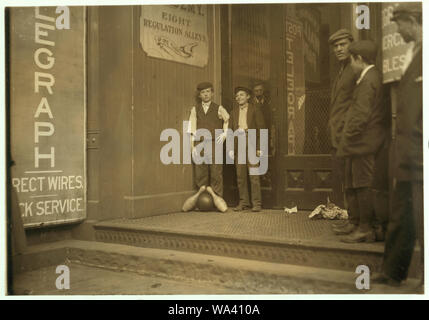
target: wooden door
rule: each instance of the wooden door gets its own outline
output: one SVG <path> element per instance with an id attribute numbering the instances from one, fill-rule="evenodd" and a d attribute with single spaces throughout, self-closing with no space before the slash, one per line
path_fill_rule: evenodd
<path id="1" fill-rule="evenodd" d="M 270 101 L 271 88 L 276 85 L 272 80 L 271 74 L 272 64 L 272 36 L 274 28 L 282 21 L 277 19 L 277 25 L 271 21 L 271 15 L 274 10 L 273 5 L 257 4 L 240 4 L 236 5 L 226 5 L 221 7 L 222 31 L 221 35 L 222 53 L 222 103 L 230 111 L 235 101 L 233 94 L 233 88 L 237 86 L 245 86 L 251 88 L 257 83 L 265 83 L 265 90 L 264 94 Z M 269 161 L 269 172 L 261 177 L 262 207 L 269 208 L 275 206 L 275 185 L 274 158 L 270 150 Z M 224 165 L 224 197 L 230 207 L 238 203 L 238 190 L 236 182 L 235 165 Z M 270 118 L 270 114 L 275 106 L 268 102 L 263 112 L 265 119 Z"/>
<path id="2" fill-rule="evenodd" d="M 299 209 L 314 209 L 317 205 L 326 203 L 328 197 L 332 197 L 332 194 L 338 190 L 337 179 L 335 179 L 336 173 L 332 172 L 331 159 L 331 155 L 305 155 L 291 156 L 285 155 L 282 162 L 281 183 L 282 186 L 279 197 L 281 206 L 294 207 L 296 204 Z"/>
<path id="3" fill-rule="evenodd" d="M 310 65 L 304 59 L 304 47 L 305 35 L 303 25 L 303 19 L 297 16 L 300 9 L 293 4 L 270 4 L 268 5 L 257 5 L 223 6 L 222 11 L 222 102 L 229 108 L 233 102 L 233 87 L 237 85 L 249 85 L 255 80 L 264 80 L 269 90 L 272 131 L 274 142 L 270 147 L 269 158 L 269 172 L 261 178 L 262 202 L 265 208 L 281 208 L 295 204 L 301 209 L 313 209 L 317 204 L 325 203 L 329 195 L 340 192 L 336 174 L 332 173 L 330 149 L 328 141 L 327 128 L 330 90 L 329 86 L 330 75 L 329 50 L 327 43 L 329 28 L 320 28 L 320 56 L 315 60 L 318 70 L 310 72 L 303 67 Z M 235 205 L 238 200 L 234 166 L 224 166 L 224 196 L 229 205 Z M 309 17 L 308 13 L 301 16 Z M 246 54 L 243 59 L 243 49 Z"/>
<path id="4" fill-rule="evenodd" d="M 279 128 L 277 138 L 278 152 L 275 159 L 277 186 L 276 190 L 277 206 L 282 207 L 292 207 L 297 206 L 299 210 L 311 210 L 320 204 L 326 204 L 328 197 L 342 198 L 336 195 L 341 192 L 337 173 L 332 172 L 332 162 L 328 139 L 328 127 L 327 129 L 330 96 L 329 81 L 319 81 L 319 85 L 306 79 L 315 74 L 311 74 L 304 68 L 309 66 L 309 61 L 306 61 L 305 49 L 309 46 L 305 38 L 308 27 L 304 28 L 305 20 L 297 18 L 297 12 L 291 13 L 287 6 L 283 20 L 283 46 L 277 49 L 282 52 L 281 57 L 286 57 L 277 64 L 281 66 L 279 77 L 282 81 L 279 87 L 282 93 L 278 97 L 279 104 L 287 107 L 278 109 L 276 115 L 277 127 Z M 316 74 L 323 74 L 322 69 L 330 67 L 319 63 L 319 69 Z M 337 204 L 342 206 L 343 202 Z"/>

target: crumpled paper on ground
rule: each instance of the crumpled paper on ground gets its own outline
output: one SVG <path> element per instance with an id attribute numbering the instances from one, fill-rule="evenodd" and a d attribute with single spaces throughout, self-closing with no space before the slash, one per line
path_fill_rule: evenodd
<path id="1" fill-rule="evenodd" d="M 335 219 L 339 219 L 343 220 L 348 219 L 348 215 L 347 210 L 343 209 L 340 208 L 333 203 L 329 203 L 326 205 L 322 204 L 318 206 L 313 210 L 309 216 L 310 219 L 328 219 L 332 220 Z"/>
<path id="2" fill-rule="evenodd" d="M 284 208 L 284 212 L 289 213 L 287 214 L 298 213 L 298 210 L 296 205 L 295 207 L 291 208 L 286 207 Z"/>

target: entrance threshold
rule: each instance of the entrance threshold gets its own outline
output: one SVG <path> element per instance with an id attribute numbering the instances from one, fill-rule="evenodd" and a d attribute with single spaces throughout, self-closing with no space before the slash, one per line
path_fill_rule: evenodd
<path id="1" fill-rule="evenodd" d="M 263 261 L 341 270 L 355 272 L 357 265 L 367 265 L 372 272 L 379 272 L 382 261 L 384 246 L 383 242 L 350 244 L 340 242 L 340 237 L 334 235 L 331 229 L 332 220 L 309 220 L 309 211 L 301 211 L 295 214 L 288 214 L 280 210 L 266 210 L 256 213 L 250 211 L 234 212 L 230 208 L 226 213 L 214 212 L 180 212 L 157 216 L 134 219 L 122 219 L 100 222 L 94 226 L 97 241 L 130 245 L 141 247 L 175 250 Z M 409 275 L 413 278 L 416 264 L 414 260 Z"/>

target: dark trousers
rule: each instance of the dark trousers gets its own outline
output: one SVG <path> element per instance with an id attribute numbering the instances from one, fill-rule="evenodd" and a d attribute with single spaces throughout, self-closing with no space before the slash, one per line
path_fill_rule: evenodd
<path id="1" fill-rule="evenodd" d="M 424 262 L 423 219 L 423 183 L 420 181 L 398 181 L 393 193 L 393 201 L 391 213 L 389 219 L 387 230 L 383 263 L 383 272 L 388 276 L 396 280 L 401 281 L 406 279 L 414 250 L 416 237 L 418 238 L 421 250 L 420 265 L 423 274 Z"/>
<path id="2" fill-rule="evenodd" d="M 199 189 L 203 185 L 207 186 L 211 186 L 215 193 L 223 198 L 223 173 L 222 175 L 223 168 L 223 164 L 200 164 L 196 165 L 195 164 L 196 183 Z"/>
<path id="3" fill-rule="evenodd" d="M 389 192 L 385 190 L 373 189 L 371 191 L 373 199 L 374 213 L 373 227 L 381 227 L 384 232 L 387 228 L 387 224 L 389 215 Z"/>
<path id="4" fill-rule="evenodd" d="M 372 227 L 373 221 L 373 195 L 371 189 L 367 187 L 363 187 L 361 188 L 352 188 L 346 189 L 346 198 L 348 205 L 349 222 L 355 225 L 359 225 L 360 231 L 368 231 Z"/>
<path id="5" fill-rule="evenodd" d="M 198 188 L 204 185 L 207 186 L 211 186 L 214 192 L 221 197 L 223 197 L 223 164 L 215 164 L 215 143 L 213 140 L 203 141 L 202 143 L 206 144 L 206 148 L 204 148 L 204 152 L 201 154 L 205 161 L 201 164 L 195 164 L 195 181 Z"/>
<path id="6" fill-rule="evenodd" d="M 240 204 L 246 206 L 250 206 L 249 196 L 248 181 L 248 174 L 249 164 L 236 164 L 237 183 L 239 191 Z M 251 186 L 251 195 L 252 203 L 253 207 L 257 206 L 261 206 L 261 196 L 260 179 L 259 175 L 249 175 Z"/>
<path id="7" fill-rule="evenodd" d="M 338 180 L 334 189 L 334 190 L 330 196 L 330 201 L 337 205 L 341 207 L 343 206 L 347 207 L 346 203 L 345 194 L 344 195 L 345 189 L 344 187 L 345 183 L 345 178 L 344 174 L 345 170 L 345 159 L 342 157 L 337 157 L 336 154 L 337 149 L 331 149 L 332 161 L 332 171 Z"/>
<path id="8" fill-rule="evenodd" d="M 358 225 L 361 231 L 368 231 L 372 226 L 374 218 L 374 203 L 373 194 L 370 188 L 373 184 L 374 168 L 374 155 L 362 155 L 364 156 L 349 157 L 345 159 L 344 181 L 346 190 L 345 192 L 350 223 Z"/>
<path id="9" fill-rule="evenodd" d="M 387 224 L 389 213 L 389 157 L 390 141 L 386 140 L 382 146 L 375 156 L 375 164 L 373 185 L 372 185 L 374 209 L 375 214 L 374 221 L 374 226 L 378 227 L 380 226 L 385 231 L 387 228 Z"/>

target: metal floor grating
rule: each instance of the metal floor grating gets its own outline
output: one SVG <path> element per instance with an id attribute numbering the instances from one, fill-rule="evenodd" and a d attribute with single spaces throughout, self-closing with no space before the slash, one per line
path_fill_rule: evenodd
<path id="1" fill-rule="evenodd" d="M 201 234 L 211 236 L 232 236 L 236 238 L 242 237 L 247 239 L 256 240 L 266 240 L 281 241 L 290 240 L 319 242 L 324 243 L 332 242 L 340 244 L 339 237 L 334 235 L 331 229 L 332 220 L 310 220 L 307 216 L 311 213 L 307 211 L 302 211 L 295 214 L 288 214 L 280 210 L 265 210 L 255 213 L 249 211 L 239 212 L 233 212 L 230 208 L 226 213 L 212 212 L 181 212 L 155 216 L 133 219 L 120 219 L 108 221 L 109 225 L 116 225 L 119 227 L 153 230 L 186 234 Z M 355 247 L 370 247 L 379 249 L 383 248 L 383 243 L 344 244 L 343 245 Z"/>

